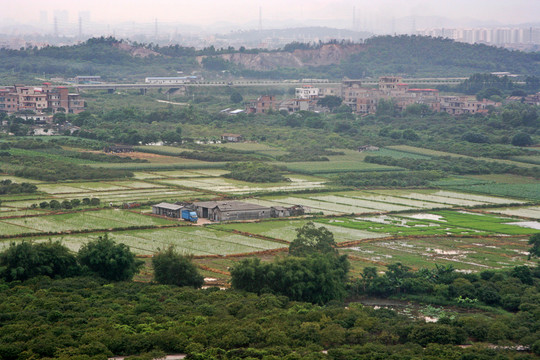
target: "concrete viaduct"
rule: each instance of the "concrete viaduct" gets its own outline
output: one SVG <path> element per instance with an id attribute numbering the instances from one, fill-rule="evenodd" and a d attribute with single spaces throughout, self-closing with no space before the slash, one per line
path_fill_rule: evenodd
<path id="1" fill-rule="evenodd" d="M 298 81 L 244 80 L 235 80 L 230 82 L 222 81 L 208 81 L 194 82 L 179 84 L 157 84 L 137 83 L 133 84 L 121 83 L 83 84 L 76 84 L 70 85 L 79 90 L 106 90 L 111 93 L 119 89 L 139 89 L 144 94 L 149 89 L 157 88 L 170 89 L 176 89 L 184 87 L 208 87 L 231 86 L 245 87 L 270 86 L 294 86 L 298 87 L 304 85 L 312 85 L 334 87 L 340 86 L 342 82 L 304 82 Z M 417 85 L 432 85 L 457 84 L 467 78 L 417 78 L 415 79 L 403 79 L 402 82 Z M 379 80 L 362 80 L 362 84 L 371 85 L 377 85 Z"/>

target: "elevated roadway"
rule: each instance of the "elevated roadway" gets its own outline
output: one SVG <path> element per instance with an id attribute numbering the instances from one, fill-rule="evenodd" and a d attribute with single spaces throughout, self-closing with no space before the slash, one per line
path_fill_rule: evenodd
<path id="1" fill-rule="evenodd" d="M 174 84 L 122 83 L 82 84 L 73 84 L 71 86 L 80 90 L 105 90 L 114 91 L 120 89 L 141 89 L 143 90 L 157 88 L 168 88 L 195 87 L 218 87 L 222 86 L 257 87 L 279 86 L 298 87 L 304 85 L 312 85 L 330 87 L 337 87 L 341 85 L 341 82 L 308 82 L 280 80 L 273 81 L 271 80 L 235 80 L 233 81 L 205 81 Z M 466 79 L 465 77 L 447 78 L 419 78 L 403 79 L 402 82 L 414 85 L 445 85 L 456 84 Z M 363 85 L 378 85 L 378 80 L 365 79 L 367 80 L 361 80 Z"/>

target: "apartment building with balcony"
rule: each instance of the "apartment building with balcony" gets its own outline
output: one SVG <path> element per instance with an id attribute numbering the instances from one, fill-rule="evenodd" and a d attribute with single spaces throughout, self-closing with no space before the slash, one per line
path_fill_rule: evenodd
<path id="1" fill-rule="evenodd" d="M 70 93 L 68 87 L 54 87 L 49 83 L 44 83 L 41 87 L 17 85 L 0 89 L 0 111 L 5 112 L 10 114 L 25 111 L 32 111 L 36 113 L 40 113 L 44 111 L 50 111 L 54 112 L 63 111 L 76 114 L 84 111 L 84 100 L 81 99 L 80 94 Z"/>

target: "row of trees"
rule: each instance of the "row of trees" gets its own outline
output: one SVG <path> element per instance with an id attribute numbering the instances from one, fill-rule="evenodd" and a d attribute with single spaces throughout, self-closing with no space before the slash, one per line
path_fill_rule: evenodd
<path id="1" fill-rule="evenodd" d="M 35 277 L 46 276 L 53 278 L 62 278 L 78 276 L 89 276 L 96 275 L 109 281 L 130 281 L 139 271 L 144 262 L 137 259 L 125 244 L 118 244 L 106 234 L 84 244 L 76 254 L 71 251 L 59 241 L 35 243 L 24 241 L 20 243 L 13 243 L 4 251 L 0 253 L 0 278 L 8 282 L 17 281 L 24 281 Z M 204 279 L 192 262 L 190 256 L 179 254 L 172 246 L 157 253 L 152 259 L 152 265 L 154 269 L 154 278 L 157 283 L 181 286 L 190 286 L 198 288 L 203 285 Z"/>
<path id="2" fill-rule="evenodd" d="M 61 278 L 94 274 L 111 281 L 120 281 L 131 280 L 143 263 L 138 260 L 125 244 L 117 244 L 105 234 L 95 240 L 83 245 L 76 255 L 58 241 L 52 241 L 34 244 L 29 242 L 12 243 L 9 248 L 0 254 L 0 277 L 7 281 L 23 281 L 38 276 L 48 276 L 52 278 Z"/>
<path id="3" fill-rule="evenodd" d="M 33 193 L 37 191 L 37 186 L 33 184 L 22 182 L 24 183 L 14 183 L 9 179 L 5 179 L 0 181 L 0 195 L 13 194 L 29 193 Z"/>
<path id="4" fill-rule="evenodd" d="M 473 158 L 443 156 L 433 157 L 429 159 L 403 158 L 395 158 L 387 156 L 366 156 L 364 162 L 390 166 L 397 166 L 417 171 L 425 170 L 436 171 L 440 171 L 453 174 L 496 174 L 507 173 L 534 177 L 540 179 L 540 168 L 527 168 L 494 161 L 477 160 Z"/>
<path id="5" fill-rule="evenodd" d="M 322 226 L 318 228 L 311 221 L 297 230 L 297 235 L 294 241 L 289 246 L 289 256 L 277 260 L 272 263 L 263 263 L 257 258 L 246 259 L 231 270 L 231 283 L 233 288 L 253 292 L 259 294 L 268 293 L 284 295 L 293 300 L 310 302 L 318 304 L 324 304 L 334 300 L 342 300 L 346 294 L 346 283 L 348 275 L 349 263 L 346 256 L 340 256 L 335 248 L 335 241 L 332 233 Z"/>
<path id="6" fill-rule="evenodd" d="M 46 209 L 49 208 L 54 210 L 59 209 L 70 209 L 77 208 L 81 206 L 100 206 L 100 198 L 83 198 L 82 200 L 78 199 L 67 200 L 67 199 L 60 202 L 57 200 L 50 200 L 49 202 L 45 201 L 39 203 L 39 207 L 42 209 Z"/>

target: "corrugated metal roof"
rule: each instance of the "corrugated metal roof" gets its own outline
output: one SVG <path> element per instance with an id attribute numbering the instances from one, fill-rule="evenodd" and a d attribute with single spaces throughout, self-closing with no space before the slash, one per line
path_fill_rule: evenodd
<path id="1" fill-rule="evenodd" d="M 259 210 L 270 210 L 270 208 L 255 204 L 237 201 L 232 200 L 230 201 L 219 201 L 197 202 L 194 203 L 195 206 L 200 207 L 212 209 L 217 207 L 222 211 L 236 211 Z"/>
<path id="2" fill-rule="evenodd" d="M 152 206 L 154 207 L 163 208 L 163 209 L 172 210 L 178 210 L 184 207 L 183 206 L 164 202 L 163 202 Z"/>

